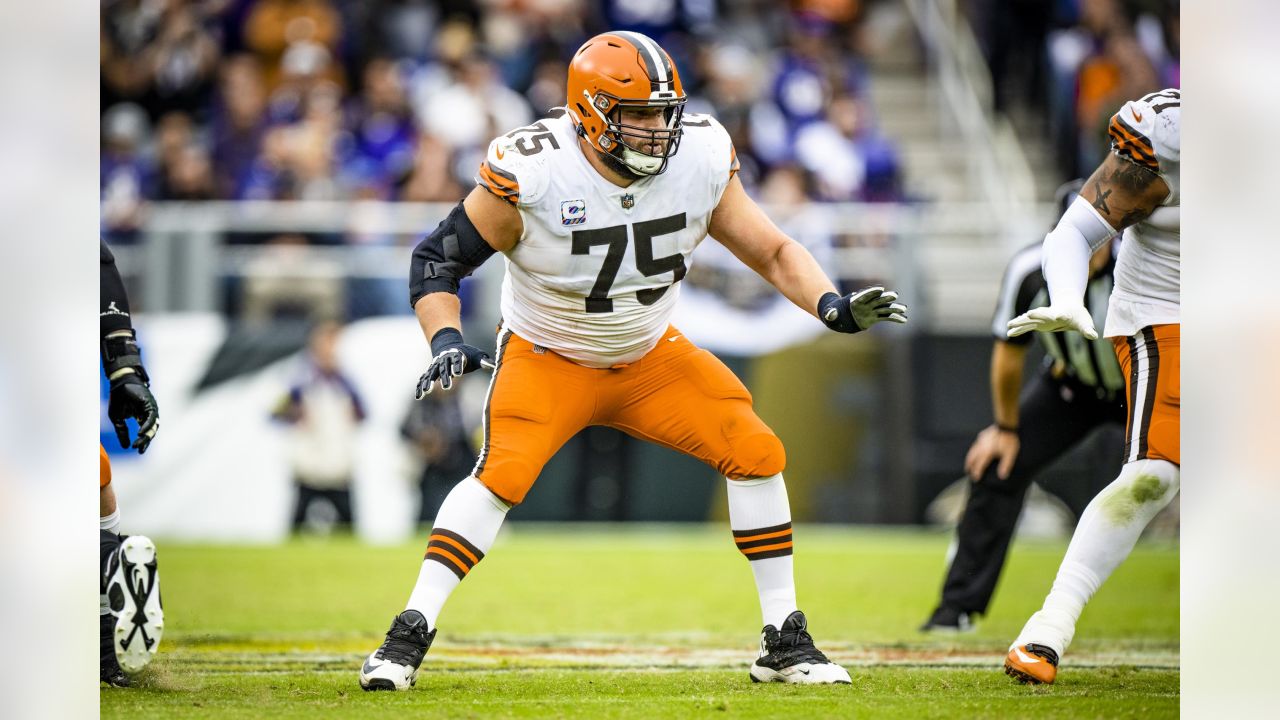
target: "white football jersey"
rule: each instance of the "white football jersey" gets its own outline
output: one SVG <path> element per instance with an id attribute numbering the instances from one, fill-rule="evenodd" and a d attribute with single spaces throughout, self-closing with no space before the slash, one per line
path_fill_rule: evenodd
<path id="1" fill-rule="evenodd" d="M 1109 128 L 1112 152 L 1157 173 L 1169 187 L 1169 196 L 1149 217 L 1125 229 L 1115 272 L 1115 282 L 1104 332 L 1107 337 L 1130 336 L 1153 324 L 1180 324 L 1180 90 L 1168 89 L 1125 104 L 1112 118 Z"/>
<path id="2" fill-rule="evenodd" d="M 708 115 L 684 114 L 681 143 L 662 174 L 638 180 L 625 188 L 614 185 L 597 172 L 583 155 L 573 123 L 561 107 L 547 118 L 493 140 L 476 182 L 518 208 L 524 224 L 521 240 L 507 253 L 501 303 L 503 325 L 527 340 L 588 367 L 605 368 L 635 362 L 655 346 L 667 328 L 693 251 L 707 234 L 709 219 L 739 164 L 727 131 Z"/>

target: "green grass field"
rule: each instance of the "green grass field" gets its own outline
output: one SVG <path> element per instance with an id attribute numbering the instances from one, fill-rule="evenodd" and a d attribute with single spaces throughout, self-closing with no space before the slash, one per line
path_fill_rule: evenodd
<path id="1" fill-rule="evenodd" d="M 932 532 L 798 527 L 796 569 L 800 601 L 820 648 L 850 669 L 854 685 L 811 688 L 752 684 L 746 674 L 758 643 L 759 615 L 748 563 L 734 549 L 726 527 L 513 526 L 452 597 L 416 688 L 408 693 L 362 693 L 356 678 L 362 657 L 375 648 L 413 585 L 425 542 L 398 547 L 371 547 L 348 539 L 300 540 L 276 547 L 159 545 L 167 626 L 162 651 L 133 689 L 100 691 L 103 718 L 388 718 L 388 712 L 418 717 L 715 718 L 840 717 L 1177 717 L 1179 700 L 1179 567 L 1177 546 L 1144 544 L 1104 587 L 1086 611 L 1056 686 L 1019 687 L 1000 672 L 1004 650 L 1047 591 L 1065 543 L 1017 543 L 990 614 L 973 634 L 938 639 L 915 632 L 936 599 L 948 535 Z"/>

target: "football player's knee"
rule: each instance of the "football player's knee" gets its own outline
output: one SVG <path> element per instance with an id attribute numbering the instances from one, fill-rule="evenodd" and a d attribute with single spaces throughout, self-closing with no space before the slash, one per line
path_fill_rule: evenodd
<path id="1" fill-rule="evenodd" d="M 730 462 L 720 469 L 723 474 L 732 479 L 737 479 L 772 476 L 783 472 L 786 463 L 785 450 L 780 440 L 773 432 L 752 435 L 737 441 L 734 445 Z"/>
<path id="2" fill-rule="evenodd" d="M 1135 487 L 1144 486 L 1148 495 L 1159 495 L 1167 502 L 1180 488 L 1180 467 L 1164 459 L 1147 459 L 1126 465 L 1127 472 L 1121 474 L 1129 476 L 1129 483 Z M 1129 465 L 1133 466 L 1131 471 Z"/>
<path id="3" fill-rule="evenodd" d="M 533 467 L 530 463 L 515 459 L 505 459 L 501 460 L 491 459 L 496 461 L 487 461 L 481 471 L 476 477 L 487 489 L 504 502 L 513 507 L 521 503 L 539 474 L 541 468 Z"/>
<path id="4" fill-rule="evenodd" d="M 1108 518 L 1122 524 L 1138 519 L 1147 522 L 1170 502 L 1180 488 L 1180 468 L 1167 460 L 1146 459 L 1127 463 L 1123 468 L 1119 477 L 1100 493 L 1095 499 Z"/>

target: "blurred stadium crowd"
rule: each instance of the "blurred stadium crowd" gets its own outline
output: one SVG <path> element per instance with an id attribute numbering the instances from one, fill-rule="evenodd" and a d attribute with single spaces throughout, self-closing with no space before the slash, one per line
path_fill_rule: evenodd
<path id="1" fill-rule="evenodd" d="M 1064 180 L 1091 172 L 1108 147 L 1106 126 L 1115 109 L 1128 100 L 1162 88 L 1180 87 L 1180 47 L 1179 0 L 969 0 L 965 4 L 992 74 L 997 112 L 1025 108 L 1042 117 Z"/>
<path id="2" fill-rule="evenodd" d="M 895 148 L 878 131 L 866 94 L 868 75 L 863 48 L 865 3 L 854 0 L 799 0 L 792 2 L 689 0 L 605 0 L 492 0 L 476 3 L 447 0 L 104 0 L 101 17 L 102 146 L 101 173 L 103 231 L 108 241 L 127 242 L 135 238 L 141 209 L 147 200 L 204 200 L 371 199 L 454 202 L 466 193 L 489 141 L 563 103 L 568 58 L 586 38 L 607 28 L 636 30 L 656 38 L 676 58 L 693 111 L 712 111 L 732 131 L 747 184 L 775 202 L 901 199 L 901 185 Z"/>

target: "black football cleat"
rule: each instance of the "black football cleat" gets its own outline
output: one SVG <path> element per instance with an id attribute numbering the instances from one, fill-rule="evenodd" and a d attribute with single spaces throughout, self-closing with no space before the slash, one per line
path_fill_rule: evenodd
<path id="1" fill-rule="evenodd" d="M 102 614 L 100 618 L 100 681 L 115 687 L 130 687 L 131 681 L 120 666 L 115 653 L 113 635 L 115 624 L 115 616 L 111 614 Z"/>
<path id="2" fill-rule="evenodd" d="M 436 634 L 436 630 L 427 631 L 428 622 L 420 612 L 410 609 L 403 612 L 394 619 L 383 644 L 364 661 L 359 676 L 360 685 L 366 691 L 389 690 L 407 690 L 416 683 L 419 667 Z"/>
<path id="3" fill-rule="evenodd" d="M 832 662 L 814 646 L 812 637 L 807 631 L 807 622 L 803 612 L 796 610 L 786 618 L 780 630 L 771 625 L 765 626 L 762 631 L 761 654 L 751 667 L 750 676 L 753 682 L 778 682 L 800 684 L 851 684 L 850 674 L 843 668 Z"/>
<path id="4" fill-rule="evenodd" d="M 138 673 L 151 661 L 157 651 L 164 627 L 155 544 L 145 536 L 135 535 L 120 538 L 120 547 L 104 559 L 105 592 L 114 621 L 112 633 L 114 653 L 120 666 L 128 673 Z"/>

